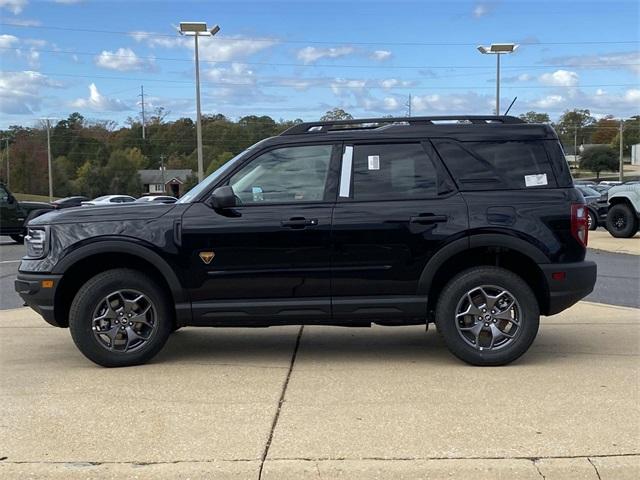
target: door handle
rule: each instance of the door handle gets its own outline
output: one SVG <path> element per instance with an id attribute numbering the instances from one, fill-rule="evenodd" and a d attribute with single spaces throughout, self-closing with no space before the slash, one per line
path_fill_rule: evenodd
<path id="1" fill-rule="evenodd" d="M 443 223 L 448 221 L 448 217 L 449 216 L 445 215 L 420 214 L 422 215 L 410 217 L 410 223 L 419 224 Z"/>
<path id="2" fill-rule="evenodd" d="M 281 226 L 283 227 L 295 229 L 303 229 L 307 227 L 313 227 L 318 225 L 318 219 L 315 218 L 311 219 L 307 219 L 303 217 L 293 217 L 289 219 L 281 221 Z"/>

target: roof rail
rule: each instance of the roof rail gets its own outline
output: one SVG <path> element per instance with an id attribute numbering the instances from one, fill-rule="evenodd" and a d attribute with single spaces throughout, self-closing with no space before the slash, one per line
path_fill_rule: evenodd
<path id="1" fill-rule="evenodd" d="M 284 131 L 281 135 L 296 135 L 308 133 L 326 133 L 332 131 L 355 130 L 375 129 L 399 123 L 413 125 L 436 125 L 440 123 L 450 122 L 454 122 L 478 124 L 499 123 L 504 124 L 518 124 L 525 123 L 524 120 L 511 116 L 496 116 L 465 115 L 461 116 L 434 116 L 412 117 L 391 117 L 339 120 L 328 121 L 306 122 L 297 124 Z"/>

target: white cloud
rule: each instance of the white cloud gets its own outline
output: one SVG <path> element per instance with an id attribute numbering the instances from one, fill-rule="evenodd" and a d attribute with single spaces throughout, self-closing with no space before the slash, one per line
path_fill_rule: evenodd
<path id="1" fill-rule="evenodd" d="M 568 87 L 577 85 L 579 80 L 579 76 L 576 72 L 564 70 L 560 69 L 552 73 L 547 73 L 543 74 L 539 77 L 539 81 L 543 84 L 551 86 L 564 86 Z"/>
<path id="2" fill-rule="evenodd" d="M 474 6 L 472 13 L 473 17 L 480 18 L 485 16 L 494 11 L 497 3 L 497 1 L 486 1 L 482 2 L 477 2 Z"/>
<path id="3" fill-rule="evenodd" d="M 136 71 L 150 69 L 154 64 L 153 60 L 142 59 L 137 56 L 134 51 L 129 48 L 119 48 L 116 52 L 104 51 L 95 58 L 96 65 L 103 68 L 120 71 Z"/>
<path id="4" fill-rule="evenodd" d="M 226 84 L 239 86 L 255 84 L 256 80 L 254 72 L 247 67 L 247 65 L 239 63 L 232 63 L 229 68 L 218 67 L 212 68 L 204 72 L 205 79 L 218 84 Z"/>
<path id="5" fill-rule="evenodd" d="M 20 14 L 24 8 L 28 4 L 27 0 L 0 0 L 0 8 L 4 8 L 10 11 L 15 15 Z"/>
<path id="6" fill-rule="evenodd" d="M 363 92 L 367 84 L 366 80 L 356 79 L 347 79 L 337 78 L 331 82 L 330 86 L 333 93 L 338 96 L 356 92 L 360 93 Z"/>
<path id="7" fill-rule="evenodd" d="M 0 36 L 0 48 L 6 49 L 9 48 L 13 47 L 17 42 L 18 44 L 18 38 L 12 35 L 7 34 L 3 34 L 1 35 Z"/>
<path id="8" fill-rule="evenodd" d="M 555 65 L 565 65 L 571 67 L 576 67 L 594 69 L 605 69 L 628 70 L 640 74 L 640 51 L 631 51 L 629 52 L 617 52 L 605 54 L 585 55 L 556 57 L 542 60 L 543 63 L 547 63 Z"/>
<path id="9" fill-rule="evenodd" d="M 41 104 L 45 96 L 42 91 L 46 88 L 62 88 L 61 84 L 50 79 L 46 76 L 38 72 L 30 71 L 24 71 L 20 72 L 0 72 L 0 112 L 7 114 L 31 114 L 40 109 Z"/>
<path id="10" fill-rule="evenodd" d="M 412 111 L 416 114 L 484 114 L 493 111 L 495 99 L 490 95 L 481 95 L 474 92 L 465 92 L 467 93 L 444 94 L 435 94 L 418 95 L 412 96 Z"/>
<path id="11" fill-rule="evenodd" d="M 41 26 L 42 22 L 38 20 L 26 19 L 21 19 L 15 18 L 17 19 L 12 19 L 10 23 L 14 25 L 26 27 L 37 26 Z"/>
<path id="12" fill-rule="evenodd" d="M 297 58 L 307 64 L 312 63 L 322 58 L 337 58 L 349 55 L 355 52 L 354 48 L 350 46 L 345 46 L 325 48 L 307 46 L 297 52 Z"/>
<path id="13" fill-rule="evenodd" d="M 375 60 L 378 61 L 384 61 L 389 60 L 392 56 L 392 52 L 385 50 L 377 50 L 373 51 L 370 57 Z"/>
<path id="14" fill-rule="evenodd" d="M 40 54 L 36 49 L 32 47 L 32 48 L 28 50 L 16 49 L 16 55 L 20 58 L 26 61 L 30 68 L 36 68 L 39 66 Z"/>
<path id="15" fill-rule="evenodd" d="M 551 94 L 537 100 L 532 103 L 536 107 L 544 109 L 553 109 L 565 103 L 566 99 L 561 95 L 555 94 Z"/>
<path id="16" fill-rule="evenodd" d="M 412 81 L 405 80 L 401 80 L 394 78 L 390 78 L 388 79 L 384 79 L 379 82 L 380 86 L 385 89 L 389 89 L 397 87 L 407 87 L 413 85 Z"/>
<path id="17" fill-rule="evenodd" d="M 113 99 L 106 97 L 99 92 L 95 84 L 91 83 L 89 86 L 89 91 L 90 93 L 88 98 L 80 98 L 71 102 L 71 106 L 75 108 L 87 109 L 100 112 L 109 111 L 122 111 L 131 109 L 125 103 L 118 99 Z"/>
<path id="18" fill-rule="evenodd" d="M 278 43 L 277 40 L 266 38 L 252 38 L 237 36 L 219 37 L 209 38 L 204 37 L 199 40 L 199 53 L 201 60 L 212 62 L 217 62 L 236 60 L 249 57 L 254 54 L 272 47 Z M 138 42 L 143 43 L 152 48 L 182 48 L 194 50 L 194 41 L 192 37 L 187 37 L 176 35 L 176 37 L 166 37 L 158 36 L 152 32 L 141 31 L 131 32 L 130 36 Z"/>
<path id="19" fill-rule="evenodd" d="M 640 89 L 631 89 L 626 91 L 624 97 L 625 101 L 632 103 L 635 103 L 636 107 L 640 102 Z"/>

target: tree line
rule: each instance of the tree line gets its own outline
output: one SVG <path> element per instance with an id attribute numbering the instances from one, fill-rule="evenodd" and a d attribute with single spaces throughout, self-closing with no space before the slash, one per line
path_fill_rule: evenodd
<path id="1" fill-rule="evenodd" d="M 139 195 L 143 192 L 137 171 L 141 169 L 157 169 L 163 164 L 168 169 L 186 169 L 197 170 L 197 162 L 195 122 L 188 117 L 167 122 L 165 110 L 158 109 L 145 124 L 145 139 L 142 138 L 142 123 L 137 119 L 129 118 L 124 126 L 119 127 L 113 122 L 90 122 L 77 112 L 51 126 L 50 137 L 54 196 L 61 197 L 71 195 L 84 195 L 92 198 L 107 193 Z M 7 182 L 7 145 L 10 167 L 10 189 L 15 192 L 38 194 L 48 194 L 47 142 L 45 125 L 33 127 L 11 126 L 0 133 L 0 181 Z M 234 121 L 220 114 L 202 116 L 203 155 L 207 175 L 249 146 L 266 137 L 277 135 L 302 120 L 275 120 L 268 116 L 246 116 Z M 612 145 L 617 153 L 619 122 L 610 116 L 597 120 L 588 111 L 575 109 L 564 113 L 556 123 L 552 123 L 546 113 L 529 112 L 521 116 L 525 121 L 553 124 L 568 154 L 572 154 L 575 139 L 578 145 L 596 143 Z M 625 121 L 624 144 L 625 154 L 629 155 L 631 144 L 640 143 L 640 115 Z M 354 118 L 342 109 L 337 108 L 327 112 L 321 120 L 348 119 Z M 197 181 L 193 175 L 187 181 L 186 190 Z"/>

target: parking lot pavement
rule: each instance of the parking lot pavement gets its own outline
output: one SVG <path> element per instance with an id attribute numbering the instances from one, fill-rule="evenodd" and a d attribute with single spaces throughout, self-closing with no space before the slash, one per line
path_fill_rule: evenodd
<path id="1" fill-rule="evenodd" d="M 635 255 L 640 255 L 640 233 L 637 233 L 633 238 L 619 238 L 613 237 L 605 228 L 600 228 L 594 231 L 590 231 L 588 235 L 588 245 L 590 249 L 614 253 L 628 254 Z"/>
<path id="2" fill-rule="evenodd" d="M 67 331 L 50 327 L 28 309 L 4 310 L 0 317 L 0 477 L 68 479 L 81 478 L 248 478 L 279 479 L 312 477 L 350 479 L 395 478 L 553 479 L 558 478 L 615 479 L 636 478 L 640 472 L 640 310 L 583 302 L 560 315 L 542 320 L 540 335 L 527 355 L 508 367 L 480 368 L 463 365 L 447 352 L 434 331 L 424 332 L 424 327 L 354 329 L 305 326 L 297 344 L 299 327 L 256 329 L 184 329 L 177 332 L 152 364 L 133 368 L 105 369 L 92 365 L 74 347 Z"/>

